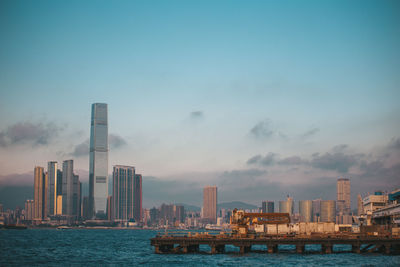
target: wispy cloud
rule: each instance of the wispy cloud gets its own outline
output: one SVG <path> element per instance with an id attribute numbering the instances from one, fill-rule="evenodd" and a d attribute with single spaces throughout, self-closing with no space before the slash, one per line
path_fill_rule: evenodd
<path id="1" fill-rule="evenodd" d="M 19 122 L 8 127 L 4 130 L 0 132 L 0 146 L 5 147 L 21 144 L 26 144 L 34 146 L 45 145 L 49 144 L 59 133 L 63 128 L 59 126 L 52 122 L 45 123 Z"/>

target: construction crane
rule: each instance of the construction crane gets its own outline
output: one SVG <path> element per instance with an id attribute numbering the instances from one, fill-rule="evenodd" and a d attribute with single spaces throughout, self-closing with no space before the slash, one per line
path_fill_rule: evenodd
<path id="1" fill-rule="evenodd" d="M 290 223 L 290 217 L 288 213 L 247 213 L 242 210 L 238 210 L 235 208 L 232 212 L 231 219 L 230 217 L 230 222 L 233 234 L 239 235 L 245 237 L 249 234 L 249 226 L 252 225 L 278 224 L 286 224 Z"/>

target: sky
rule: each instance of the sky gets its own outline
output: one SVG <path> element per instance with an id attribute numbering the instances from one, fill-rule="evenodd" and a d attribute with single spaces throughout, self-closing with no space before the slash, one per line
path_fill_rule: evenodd
<path id="1" fill-rule="evenodd" d="M 201 187 L 217 184 L 219 201 L 239 200 L 260 205 L 262 200 L 284 200 L 289 193 L 296 199 L 336 199 L 336 178 L 351 178 L 353 207 L 357 193 L 364 195 L 375 190 L 392 190 L 400 186 L 400 1 L 394 1 L 173 1 L 100 1 L 0 1 L 0 187 L 33 185 L 33 166 L 47 166 L 47 161 L 73 159 L 75 169 L 84 183 L 88 180 L 88 145 L 91 104 L 98 102 L 107 103 L 109 111 L 109 173 L 116 164 L 133 165 L 144 177 L 144 206 L 151 206 L 166 202 L 183 202 L 200 206 L 202 197 Z"/>

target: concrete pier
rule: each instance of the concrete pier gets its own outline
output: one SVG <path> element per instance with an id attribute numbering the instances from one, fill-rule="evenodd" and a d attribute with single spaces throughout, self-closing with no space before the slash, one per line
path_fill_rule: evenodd
<path id="1" fill-rule="evenodd" d="M 400 237 L 396 237 L 384 236 L 385 237 L 373 236 L 345 235 L 315 236 L 269 236 L 246 238 L 231 236 L 220 236 L 205 235 L 201 236 L 158 236 L 151 239 L 151 244 L 155 249 L 155 253 L 159 254 L 168 253 L 195 253 L 200 251 L 200 245 L 209 245 L 211 254 L 225 253 L 225 245 L 232 245 L 239 248 L 239 253 L 243 254 L 251 252 L 252 245 L 262 245 L 267 247 L 266 252 L 271 253 L 275 253 L 279 252 L 278 245 L 295 245 L 295 253 L 305 253 L 305 245 L 321 245 L 321 253 L 326 254 L 334 253 L 334 245 L 351 245 L 351 249 L 347 252 L 358 253 L 364 253 L 379 252 L 387 254 L 400 253 Z"/>

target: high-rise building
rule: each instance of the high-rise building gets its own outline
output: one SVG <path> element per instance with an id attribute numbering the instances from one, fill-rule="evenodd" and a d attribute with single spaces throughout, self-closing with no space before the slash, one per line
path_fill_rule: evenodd
<path id="1" fill-rule="evenodd" d="M 303 201 L 299 201 L 299 207 L 300 221 L 303 222 L 312 222 L 313 220 L 313 215 L 312 210 L 313 212 L 312 201 L 310 200 L 301 200 Z"/>
<path id="2" fill-rule="evenodd" d="M 47 195 L 48 186 L 48 182 L 47 177 L 48 177 L 44 172 L 44 168 L 42 167 L 36 166 L 34 170 L 34 219 L 42 220 L 46 218 L 47 212 L 47 204 L 48 198 L 47 200 L 48 194 Z"/>
<path id="3" fill-rule="evenodd" d="M 32 220 L 34 216 L 34 200 L 26 200 L 25 205 L 25 220 Z"/>
<path id="4" fill-rule="evenodd" d="M 114 219 L 120 221 L 129 221 L 130 219 L 134 219 L 134 204 L 135 174 L 135 167 L 130 166 L 117 165 L 113 167 L 113 211 Z"/>
<path id="5" fill-rule="evenodd" d="M 106 212 L 108 192 L 108 125 L 107 104 L 101 103 L 92 104 L 91 122 L 90 141 L 89 177 L 89 201 L 90 209 L 92 212 L 92 217 L 102 218 L 106 218 Z"/>
<path id="6" fill-rule="evenodd" d="M 335 222 L 336 220 L 336 202 L 333 200 L 321 200 L 320 203 L 320 221 L 323 222 Z"/>
<path id="7" fill-rule="evenodd" d="M 81 194 L 81 184 L 79 181 L 79 176 L 73 173 L 73 160 L 63 160 L 62 184 L 62 215 L 65 215 L 76 218 L 80 217 L 80 212 L 81 200 L 80 202 Z M 60 199 L 58 197 L 57 201 Z"/>
<path id="8" fill-rule="evenodd" d="M 134 187 L 134 218 L 136 222 L 138 222 L 142 221 L 142 176 L 141 174 L 135 174 Z"/>
<path id="9" fill-rule="evenodd" d="M 206 186 L 203 191 L 203 219 L 213 224 L 216 224 L 217 216 L 217 187 L 215 186 Z"/>
<path id="10" fill-rule="evenodd" d="M 289 214 L 291 217 L 294 213 L 294 203 L 293 198 L 292 198 L 288 196 L 286 201 L 279 201 L 279 212 L 282 213 L 289 213 Z"/>
<path id="11" fill-rule="evenodd" d="M 62 195 L 62 172 L 58 170 L 58 166 L 57 168 L 58 163 L 54 161 L 50 161 L 49 163 L 48 161 L 48 171 L 47 169 L 48 177 L 48 181 L 49 185 L 48 196 L 49 201 L 48 202 L 48 211 L 49 215 L 57 215 L 57 200 L 59 195 Z"/>
<path id="12" fill-rule="evenodd" d="M 274 211 L 274 202 L 272 201 L 263 201 L 262 204 L 262 212 L 265 213 L 273 213 Z"/>
<path id="13" fill-rule="evenodd" d="M 351 210 L 350 189 L 350 180 L 346 178 L 339 178 L 337 181 L 337 191 L 338 211 L 339 215 L 346 215 L 350 214 Z M 342 203 L 338 204 L 340 200 Z"/>

